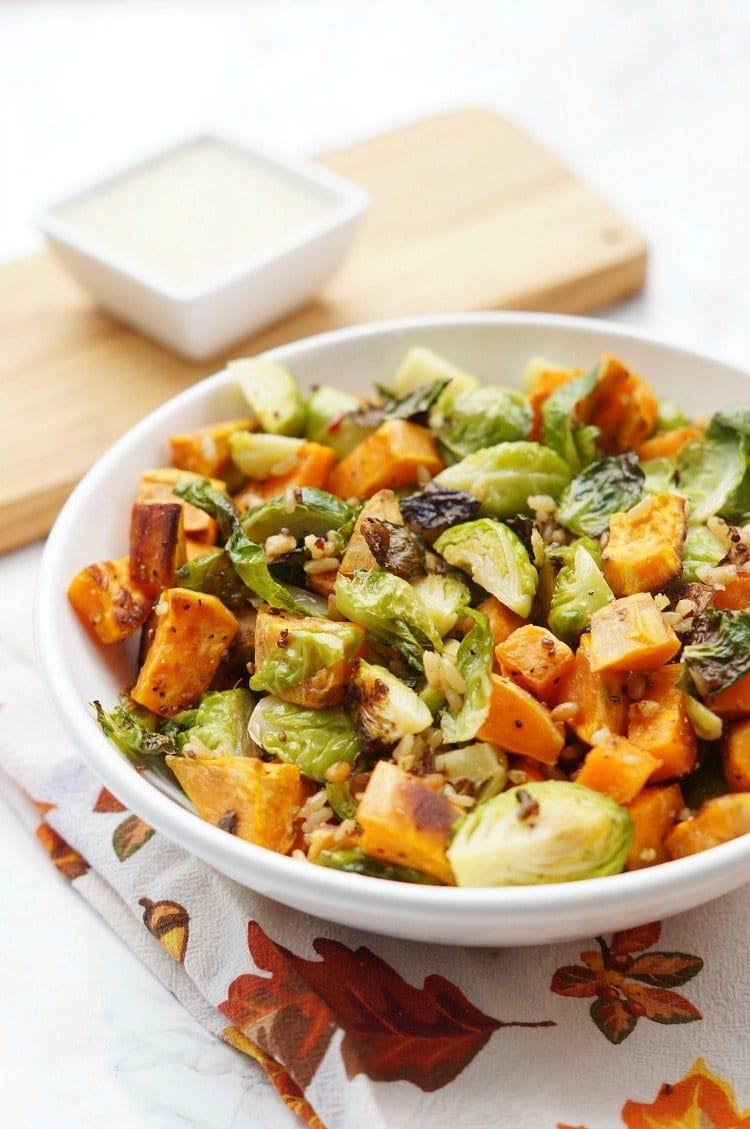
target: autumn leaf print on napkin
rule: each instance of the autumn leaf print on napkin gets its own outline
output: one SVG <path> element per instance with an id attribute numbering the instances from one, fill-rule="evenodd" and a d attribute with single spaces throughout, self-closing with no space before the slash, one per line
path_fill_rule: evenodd
<path id="1" fill-rule="evenodd" d="M 36 836 L 48 854 L 55 867 L 70 881 L 82 876 L 89 870 L 89 866 L 85 859 L 73 848 L 54 830 L 47 823 L 43 822 L 36 828 Z"/>
<path id="2" fill-rule="evenodd" d="M 622 1107 L 622 1120 L 627 1129 L 685 1129 L 689 1126 L 711 1129 L 750 1129 L 750 1110 L 740 1111 L 732 1088 L 728 1082 L 709 1070 L 703 1059 L 698 1058 L 683 1079 L 674 1084 L 664 1083 L 653 1102 L 643 1103 L 630 1100 Z"/>
<path id="3" fill-rule="evenodd" d="M 425 1091 L 435 1091 L 455 1079 L 496 1031 L 507 1026 L 552 1026 L 550 1021 L 535 1023 L 506 1022 L 487 1015 L 474 1006 L 456 985 L 439 975 L 429 975 L 420 989 L 408 984 L 390 965 L 363 946 L 354 951 L 339 942 L 318 937 L 312 944 L 320 960 L 306 960 L 272 941 L 255 921 L 248 925 L 248 945 L 256 966 L 273 974 L 269 977 L 248 973 L 234 979 L 221 1009 L 231 1022 L 275 1059 L 285 1065 L 302 1089 L 309 1084 L 338 1028 L 344 1029 L 341 1053 L 349 1078 L 361 1072 L 376 1081 L 407 1080 Z"/>
<path id="4" fill-rule="evenodd" d="M 124 862 L 144 846 L 147 841 L 153 836 L 154 830 L 136 815 L 130 815 L 115 828 L 112 839 L 112 844 L 116 855 L 120 862 Z"/>
<path id="5" fill-rule="evenodd" d="M 583 965 L 563 966 L 554 973 L 550 987 L 558 995 L 580 998 L 593 998 L 589 1014 L 599 1029 L 611 1043 L 617 1045 L 631 1034 L 640 1017 L 664 1024 L 680 1024 L 702 1019 L 701 1013 L 691 1002 L 672 989 L 686 983 L 701 971 L 704 961 L 699 957 L 679 952 L 645 951 L 660 940 L 661 924 L 657 922 L 613 934 L 610 945 L 601 937 L 596 938 L 599 951 L 585 951 L 580 954 Z"/>

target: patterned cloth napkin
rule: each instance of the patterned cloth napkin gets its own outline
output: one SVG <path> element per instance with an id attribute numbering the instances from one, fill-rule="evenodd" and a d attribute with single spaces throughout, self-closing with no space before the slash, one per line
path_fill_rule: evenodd
<path id="1" fill-rule="evenodd" d="M 748 1027 L 750 912 L 746 889 L 677 919 L 566 945 L 502 951 L 440 947 L 364 935 L 284 908 L 235 884 L 152 830 L 96 781 L 61 735 L 34 670 L 5 644 L 0 647 L 0 766 L 7 776 L 5 792 L 59 870 L 206 1028 L 261 1064 L 287 1106 L 310 1126 L 340 1129 L 420 1125 L 504 1129 L 735 1129 L 750 1122 L 750 1042 Z"/>

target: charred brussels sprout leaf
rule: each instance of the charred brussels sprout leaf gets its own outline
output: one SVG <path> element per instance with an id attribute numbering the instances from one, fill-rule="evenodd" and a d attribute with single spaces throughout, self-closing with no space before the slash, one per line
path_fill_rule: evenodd
<path id="1" fill-rule="evenodd" d="M 456 657 L 456 665 L 465 682 L 466 688 L 459 708 L 454 714 L 447 709 L 441 716 L 441 727 L 445 743 L 450 745 L 470 741 L 476 736 L 488 714 L 492 687 L 491 678 L 493 651 L 493 639 L 487 617 L 477 610 L 467 609 L 465 614 L 473 620 L 473 626 L 461 642 Z"/>
<path id="2" fill-rule="evenodd" d="M 236 610 L 248 604 L 252 599 L 252 592 L 243 583 L 237 573 L 227 552 L 223 549 L 209 549 L 206 554 L 196 558 L 181 566 L 176 570 L 176 585 L 218 597 L 230 610 Z"/>
<path id="3" fill-rule="evenodd" d="M 750 671 L 750 612 L 732 612 L 707 609 L 694 619 L 693 642 L 683 649 L 682 662 L 702 698 L 720 692 L 736 682 Z"/>
<path id="4" fill-rule="evenodd" d="M 217 521 L 223 538 L 228 539 L 239 522 L 239 514 L 230 497 L 212 485 L 209 479 L 205 478 L 184 483 L 176 486 L 173 492 L 185 501 L 205 512 Z"/>
<path id="5" fill-rule="evenodd" d="M 568 466 L 554 450 L 536 443 L 519 441 L 485 448 L 467 456 L 457 463 L 441 471 L 433 480 L 441 487 L 465 491 L 480 499 L 480 515 L 502 519 L 529 512 L 528 497 L 535 495 L 549 495 L 556 499 L 570 480 L 571 472 Z"/>
<path id="6" fill-rule="evenodd" d="M 628 813 L 606 795 L 567 781 L 552 780 L 530 783 L 503 793 L 478 806 L 462 820 L 447 853 L 459 886 L 527 885 L 565 882 L 620 873 L 623 869 L 632 839 L 632 824 Z"/>
<path id="7" fill-rule="evenodd" d="M 289 512 L 285 498 L 281 497 L 263 504 L 251 510 L 242 517 L 241 522 L 244 530 L 250 540 L 262 544 L 268 537 L 279 533 L 282 528 L 288 529 L 297 540 L 307 535 L 324 536 L 332 530 L 338 530 L 353 518 L 353 511 L 345 502 L 326 491 L 310 487 L 303 487 L 299 489 L 293 511 Z"/>
<path id="8" fill-rule="evenodd" d="M 400 505 L 402 515 L 407 526 L 414 531 L 421 533 L 430 541 L 450 526 L 473 519 L 478 514 L 480 507 L 480 500 L 466 491 L 443 488 L 433 480 L 427 484 L 421 492 L 402 499 Z"/>
<path id="9" fill-rule="evenodd" d="M 277 693 L 306 682 L 321 670 L 330 668 L 340 662 L 351 660 L 355 655 L 361 642 L 361 633 L 347 624 L 331 624 L 330 630 L 325 630 L 311 618 L 304 626 L 290 626 L 286 629 L 285 646 L 273 649 L 274 658 L 266 660 L 256 671 L 250 681 L 251 690 Z"/>
<path id="10" fill-rule="evenodd" d="M 333 850 L 322 850 L 316 860 L 317 864 L 330 868 L 377 878 L 409 883 L 435 885 L 442 884 L 439 880 L 427 874 L 410 868 L 388 863 L 365 855 L 358 847 Z"/>
<path id="11" fill-rule="evenodd" d="M 521 540 L 508 526 L 486 518 L 457 526 L 445 532 L 435 543 L 435 549 L 449 564 L 462 569 L 470 575 L 474 581 L 500 600 L 508 608 L 525 618 L 529 615 L 538 582 L 538 574 Z"/>
<path id="12" fill-rule="evenodd" d="M 378 565 L 397 576 L 407 580 L 426 573 L 424 545 L 420 538 L 404 526 L 394 524 L 373 516 L 363 518 L 361 525 L 361 532 L 370 550 Z"/>
<path id="13" fill-rule="evenodd" d="M 429 709 L 417 694 L 385 667 L 360 660 L 348 685 L 345 699 L 346 707 L 354 719 L 358 731 L 366 743 L 393 744 L 408 734 L 419 733 L 431 724 L 432 716 Z"/>
<path id="14" fill-rule="evenodd" d="M 341 761 L 351 764 L 361 750 L 361 743 L 352 720 L 341 708 L 311 709 L 291 704 L 268 695 L 260 700 L 253 711 L 249 725 L 249 733 L 252 740 L 269 754 L 298 767 L 303 774 L 316 781 L 324 783 L 326 769 Z"/>
<path id="15" fill-rule="evenodd" d="M 527 439 L 531 432 L 532 422 L 532 410 L 526 397 L 512 389 L 488 385 L 448 394 L 442 397 L 430 413 L 430 426 L 444 447 L 456 457 L 461 458 L 482 448 L 493 446 L 500 443 Z"/>
<path id="16" fill-rule="evenodd" d="M 558 502 L 557 517 L 558 522 L 578 535 L 599 536 L 608 528 L 610 515 L 627 511 L 640 500 L 643 494 L 644 475 L 633 451 L 623 455 L 605 458 L 587 467 L 565 488 Z"/>
<path id="17" fill-rule="evenodd" d="M 428 612 L 416 592 L 409 583 L 379 568 L 366 571 L 358 571 L 350 579 L 339 572 L 335 586 L 335 598 L 338 609 L 345 618 L 363 627 L 373 639 L 397 649 L 412 672 L 421 674 L 423 670 L 422 654 L 427 647 L 442 650 L 442 640 Z"/>
<path id="18" fill-rule="evenodd" d="M 181 751 L 194 740 L 219 755 L 252 756 L 253 752 L 247 729 L 254 702 L 253 695 L 243 687 L 220 691 L 214 691 L 204 694 L 197 708 L 175 715 L 168 724 L 177 731 L 176 742 Z"/>
<path id="19" fill-rule="evenodd" d="M 391 400 L 382 412 L 384 419 L 394 419 L 415 420 L 426 417 L 427 413 L 450 383 L 448 378 L 433 381 L 429 384 L 420 386 L 395 399 Z"/>
<path id="20" fill-rule="evenodd" d="M 582 632 L 589 627 L 592 614 L 600 608 L 613 601 L 614 596 L 592 555 L 585 548 L 578 546 L 572 563 L 564 565 L 558 574 L 554 586 L 548 618 L 549 628 L 557 637 L 569 644 L 575 645 Z"/>
<path id="21" fill-rule="evenodd" d="M 588 373 L 565 383 L 553 392 L 542 405 L 542 442 L 557 453 L 575 474 L 596 457 L 596 440 L 598 433 L 596 429 L 583 425 L 576 420 L 576 411 L 579 404 L 590 396 L 598 382 L 598 368 Z"/>
<path id="22" fill-rule="evenodd" d="M 95 701 L 96 719 L 105 736 L 115 744 L 125 756 L 135 764 L 152 768 L 171 779 L 172 775 L 164 763 L 164 756 L 177 753 L 179 750 L 175 733 L 169 731 L 162 733 L 157 728 L 160 723 L 156 716 L 134 703 L 125 702 L 106 712 L 99 701 Z"/>
<path id="23" fill-rule="evenodd" d="M 245 585 L 273 607 L 298 612 L 304 615 L 321 615 L 321 603 L 312 594 L 300 589 L 293 589 L 278 582 L 270 573 L 262 546 L 251 541 L 238 523 L 231 536 L 227 545 L 227 551 L 236 571 Z"/>
<path id="24" fill-rule="evenodd" d="M 746 470 L 745 443 L 743 435 L 727 431 L 705 439 L 694 440 L 686 445 L 681 452 L 678 463 L 678 480 L 680 492 L 686 495 L 690 501 L 689 520 L 691 524 L 702 524 L 710 517 L 718 513 L 729 503 L 742 482 Z"/>

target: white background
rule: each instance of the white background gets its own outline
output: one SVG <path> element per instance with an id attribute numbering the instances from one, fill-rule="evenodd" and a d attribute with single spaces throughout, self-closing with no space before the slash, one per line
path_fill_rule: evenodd
<path id="1" fill-rule="evenodd" d="M 418 117 L 460 105 L 487 104 L 501 110 L 560 156 L 639 226 L 651 245 L 650 277 L 645 293 L 609 315 L 746 366 L 750 355 L 750 8 L 743 0 L 483 2 L 479 0 L 272 0 L 250 3 L 164 2 L 4 3 L 0 2 L 0 261 L 31 252 L 38 244 L 32 217 L 42 206 L 132 156 L 208 125 L 294 153 L 315 154 Z M 275 1127 L 297 1125 L 253 1066 L 205 1034 L 51 869 L 48 862 L 0 800 L 0 966 L 2 973 L 0 1125 L 13 1129 L 41 1126 L 139 1129 Z M 36 546 L 0 559 L 0 633 L 15 654 L 31 662 L 30 602 L 39 550 Z"/>

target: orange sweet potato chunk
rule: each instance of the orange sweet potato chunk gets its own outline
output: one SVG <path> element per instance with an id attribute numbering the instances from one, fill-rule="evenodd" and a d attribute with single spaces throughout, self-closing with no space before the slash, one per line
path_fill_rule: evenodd
<path id="1" fill-rule="evenodd" d="M 676 825 L 666 840 L 666 847 L 670 857 L 674 859 L 691 855 L 732 840 L 750 832 L 750 793 L 729 793 L 707 800 L 695 816 Z"/>
<path id="2" fill-rule="evenodd" d="M 365 854 L 398 865 L 410 867 L 428 874 L 448 884 L 454 884 L 454 877 L 446 855 L 452 825 L 458 814 L 456 807 L 440 792 L 436 791 L 427 783 L 384 760 L 379 760 L 376 765 L 358 807 L 357 820 L 363 831 L 361 846 Z"/>
<path id="3" fill-rule="evenodd" d="M 180 588 L 173 588 L 165 591 L 157 608 L 159 618 L 154 637 L 131 693 L 135 701 L 161 716 L 171 716 L 196 704 L 203 692 L 207 690 L 224 652 L 231 644 L 238 630 L 237 620 L 217 597 Z"/>
<path id="4" fill-rule="evenodd" d="M 658 401 L 647 381 L 634 373 L 613 356 L 605 355 L 600 359 L 598 383 L 589 399 L 587 410 L 587 421 L 601 429 L 601 445 L 607 454 L 616 454 L 637 448 L 652 432 L 658 417 Z"/>
<path id="5" fill-rule="evenodd" d="M 501 673 L 547 704 L 554 700 L 564 676 L 570 672 L 575 660 L 573 651 L 549 631 L 539 626 L 529 624 L 520 627 L 494 649 L 501 669 Z"/>
<path id="6" fill-rule="evenodd" d="M 239 418 L 210 424 L 170 437 L 170 445 L 174 466 L 204 476 L 222 478 L 226 472 L 232 469 L 231 451 L 229 439 L 233 432 L 255 430 L 257 426 L 256 422 L 249 418 Z"/>
<path id="7" fill-rule="evenodd" d="M 706 698 L 706 705 L 717 714 L 727 717 L 740 717 L 750 715 L 750 674 L 747 674 L 734 683 L 718 693 Z"/>
<path id="8" fill-rule="evenodd" d="M 175 502 L 134 503 L 131 513 L 130 538 L 130 572 L 135 582 L 158 590 L 174 586 L 176 569 L 186 562 L 187 552 L 184 530 L 184 508 L 175 498 Z"/>
<path id="9" fill-rule="evenodd" d="M 526 621 L 506 607 L 494 595 L 490 595 L 476 608 L 487 617 L 493 640 L 493 669 L 497 673 L 502 673 L 500 664 L 496 652 L 498 645 L 504 643 L 513 632 L 524 625 Z"/>
<path id="10" fill-rule="evenodd" d="M 114 561 L 97 562 L 86 567 L 75 576 L 68 589 L 68 599 L 81 620 L 100 642 L 108 645 L 120 642 L 137 630 L 147 619 L 151 611 L 153 598 L 150 592 L 134 583 L 131 576 L 128 556 Z"/>
<path id="11" fill-rule="evenodd" d="M 493 674 L 489 713 L 477 735 L 478 740 L 493 743 L 510 752 L 521 754 L 550 765 L 556 762 L 564 744 L 564 728 L 554 722 L 547 707 L 510 679 Z"/>
<path id="12" fill-rule="evenodd" d="M 235 756 L 208 758 L 194 758 L 168 755 L 167 763 L 202 819 L 245 840 L 281 853 L 288 853 L 294 842 L 294 821 L 303 802 L 303 791 L 299 769 L 295 765 L 263 762 L 260 758 Z"/>
<path id="13" fill-rule="evenodd" d="M 593 743 L 594 734 L 603 729 L 618 735 L 624 735 L 627 727 L 628 707 L 627 687 L 624 675 L 613 672 L 593 672 L 591 662 L 591 636 L 584 633 L 575 654 L 575 662 L 570 672 L 562 681 L 557 697 L 559 703 L 570 702 L 578 706 L 578 712 L 568 723 L 579 739 L 589 744 Z"/>
<path id="14" fill-rule="evenodd" d="M 737 569 L 736 577 L 727 581 L 722 589 L 715 589 L 712 600 L 713 607 L 719 610 L 747 610 L 750 606 L 750 569 Z"/>
<path id="15" fill-rule="evenodd" d="M 679 784 L 647 786 L 626 806 L 633 825 L 633 839 L 626 863 L 626 870 L 639 869 L 667 861 L 670 857 L 666 847 L 666 840 L 675 825 L 677 817 L 685 804 Z"/>
<path id="16" fill-rule="evenodd" d="M 687 529 L 685 498 L 675 494 L 665 492 L 645 497 L 627 512 L 611 514 L 609 525 L 609 539 L 602 555 L 604 575 L 614 594 L 619 597 L 660 589 L 679 576 L 682 570 L 681 555 Z"/>
<path id="17" fill-rule="evenodd" d="M 434 438 L 427 429 L 409 421 L 399 420 L 388 420 L 383 423 L 336 466 L 328 477 L 326 489 L 341 497 L 369 498 L 379 490 L 392 489 L 415 484 L 419 478 L 419 471 L 422 467 L 431 475 L 438 473 L 443 467 Z"/>
<path id="18" fill-rule="evenodd" d="M 594 612 L 591 618 L 591 665 L 593 671 L 649 671 L 668 661 L 676 654 L 680 647 L 680 641 L 661 613 L 650 594 L 641 592 L 617 600 Z"/>
<path id="19" fill-rule="evenodd" d="M 736 792 L 750 792 L 750 718 L 736 722 L 729 727 L 723 742 L 722 753 L 724 775 L 731 791 Z"/>
<path id="20" fill-rule="evenodd" d="M 629 713 L 628 739 L 657 758 L 661 765 L 651 774 L 650 780 L 654 783 L 684 775 L 694 768 L 697 755 L 698 739 L 686 713 L 686 695 L 677 685 L 681 672 L 680 664 L 673 663 L 646 674 L 647 685 L 642 700 L 632 703 Z"/>
<path id="21" fill-rule="evenodd" d="M 607 795 L 619 804 L 626 804 L 636 797 L 661 762 L 650 753 L 618 735 L 611 735 L 593 747 L 586 756 L 584 763 L 576 779 L 577 783 Z"/>

